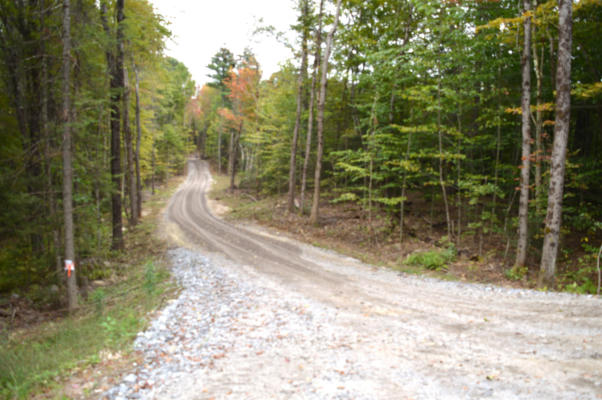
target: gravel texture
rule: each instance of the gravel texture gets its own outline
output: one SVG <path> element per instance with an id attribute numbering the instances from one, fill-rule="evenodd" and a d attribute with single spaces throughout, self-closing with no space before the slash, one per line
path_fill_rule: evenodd
<path id="1" fill-rule="evenodd" d="M 181 246 L 171 251 L 173 274 L 182 288 L 180 296 L 166 307 L 146 331 L 139 334 L 134 347 L 143 354 L 144 362 L 122 377 L 121 383 L 104 394 L 105 399 L 450 399 L 602 399 L 602 301 L 595 297 L 511 289 L 409 276 L 362 264 L 350 258 L 285 239 L 257 228 L 230 225 L 213 216 L 204 196 L 211 180 L 205 162 L 190 161 L 188 179 L 171 200 L 165 215 L 170 239 Z"/>
<path id="2" fill-rule="evenodd" d="M 319 302 L 297 293 L 292 293 L 271 279 L 262 278 L 248 266 L 238 265 L 214 253 L 208 258 L 194 251 L 179 248 L 171 251 L 174 275 L 183 289 L 181 294 L 166 307 L 146 331 L 139 334 L 133 346 L 144 354 L 144 362 L 122 378 L 122 382 L 107 392 L 104 397 L 112 399 L 182 399 L 237 398 L 361 399 L 404 398 L 427 399 L 485 398 L 508 399 L 518 398 L 573 399 L 601 398 L 600 371 L 602 351 L 592 352 L 585 343 L 582 349 L 560 349 L 545 345 L 548 326 L 531 327 L 525 332 L 519 325 L 506 327 L 520 339 L 527 335 L 533 337 L 523 347 L 508 352 L 521 354 L 530 370 L 526 375 L 506 357 L 488 358 L 493 349 L 471 340 L 470 328 L 459 323 L 440 332 L 431 318 L 411 322 L 391 317 L 391 311 L 368 303 L 365 314 L 357 315 L 343 308 Z M 492 295 L 513 298 L 555 299 L 568 306 L 575 301 L 597 301 L 565 294 L 553 294 L 434 280 L 359 267 L 355 272 L 370 275 L 371 280 L 400 280 L 411 288 L 462 293 L 465 300 L 485 301 Z M 590 358 L 593 370 L 574 379 L 574 385 L 564 387 L 545 377 L 545 366 L 537 364 L 537 357 L 571 359 Z M 571 327 L 580 334 L 600 336 L 600 329 Z M 488 324 L 487 317 L 466 324 Z M 485 362 L 479 361 L 485 355 Z"/>

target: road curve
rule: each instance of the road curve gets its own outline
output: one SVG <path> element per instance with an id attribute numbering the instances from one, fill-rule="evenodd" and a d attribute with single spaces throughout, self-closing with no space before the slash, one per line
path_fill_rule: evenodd
<path id="1" fill-rule="evenodd" d="M 187 179 L 171 199 L 165 213 L 175 235 L 189 247 L 207 254 L 221 254 L 242 270 L 268 280 L 286 292 L 295 293 L 337 311 L 336 324 L 350 336 L 361 338 L 352 343 L 354 357 L 373 371 L 373 398 L 489 398 L 602 399 L 602 300 L 594 297 L 501 288 L 407 276 L 362 264 L 357 261 L 263 232 L 242 228 L 225 222 L 211 214 L 206 197 L 211 180 L 207 162 L 189 159 Z M 423 382 L 429 382 L 430 389 L 416 388 L 418 374 Z"/>

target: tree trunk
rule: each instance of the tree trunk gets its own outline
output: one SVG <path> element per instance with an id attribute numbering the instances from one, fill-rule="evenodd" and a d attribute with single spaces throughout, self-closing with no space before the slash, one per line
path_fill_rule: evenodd
<path id="1" fill-rule="evenodd" d="M 522 95 L 521 99 L 522 119 L 522 156 L 519 205 L 517 253 L 515 263 L 516 267 L 524 266 L 526 261 L 528 241 L 528 217 L 529 195 L 530 155 L 531 128 L 530 123 L 530 99 L 531 85 L 530 72 L 531 28 L 531 16 L 524 19 L 524 39 L 523 52 L 521 60 L 522 70 Z M 531 10 L 531 0 L 523 0 L 525 14 Z"/>
<path id="2" fill-rule="evenodd" d="M 221 174 L 222 163 L 221 158 L 221 151 L 222 133 L 223 125 L 220 121 L 220 125 L 218 131 L 218 138 L 217 149 L 218 155 L 217 153 L 218 159 L 218 174 Z"/>
<path id="3" fill-rule="evenodd" d="M 501 148 L 501 126 L 503 109 L 501 103 L 501 66 L 498 66 L 498 74 L 497 103 L 497 111 L 498 113 L 496 125 L 496 155 L 494 169 L 494 185 L 496 189 L 493 193 L 492 205 L 492 209 L 491 213 L 492 217 L 490 223 L 490 231 L 492 235 L 494 231 L 493 229 L 494 223 L 497 220 L 496 215 L 497 189 L 498 185 L 499 171 L 500 158 Z"/>
<path id="4" fill-rule="evenodd" d="M 374 138 L 376 126 L 376 106 L 378 98 L 375 94 L 372 106 L 370 116 L 370 133 L 368 141 L 368 152 L 370 157 L 369 162 L 368 189 L 368 217 L 369 225 L 371 232 L 371 237 L 374 238 L 373 215 L 372 209 L 373 197 L 374 168 Z"/>
<path id="5" fill-rule="evenodd" d="M 123 40 L 124 0 L 117 0 L 116 4 L 117 18 L 117 48 L 111 78 L 111 164 L 112 190 L 111 200 L 112 204 L 112 250 L 118 250 L 123 249 L 124 245 L 123 241 L 122 224 L 122 206 L 120 190 L 121 171 L 120 138 L 120 118 L 121 114 L 120 110 L 123 87 Z"/>
<path id="6" fill-rule="evenodd" d="M 444 181 L 443 170 L 443 154 L 442 141 L 441 118 L 441 78 L 439 78 L 437 97 L 438 104 L 437 111 L 437 128 L 438 134 L 439 166 L 439 183 L 441 188 L 444 204 L 446 216 L 447 234 L 449 242 L 452 240 L 451 221 L 448 201 L 447 196 L 446 186 Z"/>
<path id="7" fill-rule="evenodd" d="M 154 132 L 153 133 L 152 141 L 151 158 L 151 194 L 154 195 L 155 193 L 155 178 L 156 172 L 155 174 L 156 166 L 156 148 L 155 150 L 156 145 L 155 141 Z"/>
<path id="8" fill-rule="evenodd" d="M 544 55 L 542 47 L 541 52 L 541 56 L 538 56 L 538 52 L 537 43 L 535 39 L 535 27 L 534 25 L 532 36 L 532 49 L 533 67 L 536 79 L 536 107 L 535 130 L 535 197 L 536 215 L 539 216 L 541 209 L 541 204 L 540 199 L 542 191 L 542 180 L 541 161 L 543 157 L 542 140 L 543 114 L 541 109 L 542 103 L 543 58 Z"/>
<path id="9" fill-rule="evenodd" d="M 243 122 L 241 121 L 239 125 L 238 131 L 232 130 L 229 149 L 228 171 L 230 178 L 230 183 L 229 190 L 234 192 L 235 186 L 236 164 L 237 153 L 238 151 L 238 141 L 241 135 L 243 127 Z"/>
<path id="10" fill-rule="evenodd" d="M 310 219 L 310 223 L 318 225 L 319 219 L 320 182 L 323 152 L 323 129 L 327 82 L 328 62 L 330 55 L 335 32 L 337 28 L 339 20 L 341 4 L 341 0 L 337 0 L 335 18 L 332 28 L 327 37 L 326 44 L 325 53 L 322 60 L 321 70 L 320 92 L 318 102 L 317 129 L 317 137 L 318 141 L 314 185 L 314 193 Z"/>
<path id="11" fill-rule="evenodd" d="M 73 215 L 72 186 L 73 188 L 72 159 L 71 128 L 70 112 L 71 106 L 70 92 L 71 78 L 71 44 L 70 21 L 70 0 L 63 0 L 63 52 L 62 56 L 63 80 L 63 100 L 62 111 L 63 133 L 63 197 L 64 219 L 65 267 L 74 265 L 75 259 L 74 238 Z M 72 268 L 67 271 L 67 286 L 68 308 L 71 313 L 77 308 L 77 288 L 75 270 Z"/>
<path id="12" fill-rule="evenodd" d="M 142 215 L 142 192 L 141 194 L 142 187 L 140 171 L 140 157 L 141 135 L 140 107 L 139 84 L 139 80 L 138 69 L 136 65 L 134 65 L 135 81 L 136 79 L 135 86 L 136 107 L 135 114 L 137 135 L 136 136 L 135 165 L 136 184 L 137 216 L 140 219 Z"/>
<path id="13" fill-rule="evenodd" d="M 321 0 L 318 18 L 318 28 L 316 34 L 316 48 L 315 52 L 310 93 L 310 99 L 308 109 L 308 116 L 305 153 L 302 174 L 302 179 L 300 199 L 300 213 L 304 214 L 304 204 L 307 180 L 307 173 L 311 152 L 311 148 L 314 114 L 314 108 L 316 89 L 316 83 L 320 60 L 321 48 L 322 26 L 322 17 L 324 0 Z"/>
<path id="14" fill-rule="evenodd" d="M 403 243 L 404 235 L 403 224 L 404 226 L 405 201 L 407 186 L 407 169 L 404 169 L 402 184 L 401 196 L 400 207 L 400 244 Z M 413 132 L 408 133 L 408 139 L 405 159 L 406 167 L 409 160 L 410 156 L 412 136 Z M 413 111 L 411 111 L 412 115 L 413 120 Z"/>
<path id="15" fill-rule="evenodd" d="M 548 204 L 545 225 L 545 232 L 538 284 L 541 287 L 545 285 L 550 286 L 554 284 L 559 237 L 561 223 L 566 154 L 568 137 L 570 125 L 570 97 L 571 75 L 572 27 L 572 0 L 559 0 L 559 35 L 558 56 L 556 78 L 557 91 L 556 100 L 556 110 L 553 147 L 551 163 L 550 180 L 548 195 Z"/>
<path id="16" fill-rule="evenodd" d="M 123 127 L 127 161 L 127 173 L 126 178 L 130 208 L 130 225 L 136 225 L 138 222 L 138 213 L 137 209 L 138 203 L 136 194 L 136 184 L 134 156 L 133 142 L 132 137 L 129 120 L 129 102 L 130 96 L 128 72 L 127 68 L 124 65 L 123 70 L 124 83 L 123 106 Z"/>
<path id="17" fill-rule="evenodd" d="M 52 139 L 50 134 L 48 109 L 49 97 L 48 60 L 48 56 L 46 50 L 45 40 L 41 40 L 41 98 L 41 110 L 40 117 L 42 133 L 44 144 L 44 150 L 46 163 L 45 167 L 46 179 L 46 194 L 48 202 L 48 215 L 52 229 L 52 251 L 55 255 L 55 271 L 58 283 L 62 285 L 62 267 L 59 224 L 56 220 L 57 214 L 57 206 L 53 184 L 52 167 Z M 41 22 L 40 31 L 45 33 L 46 25 L 47 12 L 44 8 L 44 4 L 40 3 L 40 14 Z"/>
<path id="18" fill-rule="evenodd" d="M 307 27 L 307 19 L 309 11 L 308 0 L 300 0 L 302 11 L 302 18 L 301 18 L 303 27 L 302 38 L 302 57 L 297 84 L 297 103 L 295 124 L 293 134 L 293 138 L 291 146 L 291 150 L 289 170 L 289 187 L 287 209 L 291 214 L 294 210 L 295 203 L 296 169 L 297 144 L 300 128 L 301 130 L 301 116 L 303 109 L 304 78 L 307 72 L 307 42 L 308 38 Z"/>

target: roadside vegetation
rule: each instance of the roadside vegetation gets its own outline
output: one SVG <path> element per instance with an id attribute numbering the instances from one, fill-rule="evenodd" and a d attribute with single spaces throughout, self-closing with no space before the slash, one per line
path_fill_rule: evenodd
<path id="1" fill-rule="evenodd" d="M 602 132 L 600 55 L 602 7 L 599 1 L 529 1 L 516 2 L 364 1 L 298 0 L 294 57 L 272 76 L 261 79 L 261 66 L 248 49 L 239 56 L 222 47 L 210 61 L 211 80 L 190 103 L 189 111 L 198 131 L 198 153 L 214 162 L 217 171 L 229 174 L 229 191 L 243 193 L 244 206 L 234 214 L 243 214 L 256 208 L 258 218 L 290 225 L 301 234 L 338 237 L 357 253 L 388 253 L 386 262 L 401 266 L 412 251 L 446 251 L 452 243 L 457 250 L 456 263 L 439 263 L 433 253 L 411 257 L 412 262 L 455 273 L 451 264 L 464 263 L 478 275 L 491 275 L 539 288 L 591 293 L 597 292 L 596 258 L 602 243 Z M 257 199 L 257 206 L 245 204 Z M 262 208 L 273 197 L 270 207 Z"/>
<path id="2" fill-rule="evenodd" d="M 224 206 L 219 208 L 221 217 L 233 222 L 258 224 L 309 244 L 336 251 L 370 264 L 390 268 L 404 273 L 430 276 L 446 280 L 458 280 L 527 288 L 537 288 L 536 274 L 525 267 L 520 269 L 512 268 L 512 260 L 502 236 L 498 236 L 479 245 L 478 237 L 469 231 L 463 235 L 462 247 L 458 247 L 447 239 L 444 225 L 430 224 L 427 218 L 430 210 L 428 204 L 422 205 L 412 203 L 411 212 L 406 220 L 408 237 L 401 246 L 398 232 L 386 213 L 375 213 L 371 228 L 360 207 L 334 201 L 335 194 L 326 192 L 321 208 L 323 212 L 323 223 L 316 226 L 300 215 L 286 212 L 286 194 L 263 195 L 252 190 L 239 188 L 234 191 L 229 190 L 229 177 L 213 171 L 214 184 L 208 197 Z M 596 255 L 579 246 L 568 251 L 559 262 L 560 267 L 557 290 L 574 293 L 588 294 L 596 293 L 597 287 Z M 571 255 L 578 255 L 575 259 Z"/>
<path id="3" fill-rule="evenodd" d="M 108 383 L 112 375 L 136 358 L 131 352 L 131 344 L 137 333 L 145 327 L 150 313 L 163 305 L 165 300 L 173 296 L 176 289 L 170 278 L 165 258 L 167 247 L 165 240 L 158 235 L 161 211 L 181 179 L 172 179 L 168 188 L 163 188 L 143 204 L 148 212 L 128 234 L 124 250 L 111 252 L 97 265 L 87 267 L 93 270 L 94 279 L 88 282 L 78 311 L 68 316 L 65 310 L 50 309 L 47 313 L 25 295 L 11 297 L 9 306 L 10 316 L 2 319 L 2 330 L 0 334 L 0 398 L 53 398 L 76 395 L 91 395 Z M 68 377 L 82 375 L 83 379 L 72 385 L 66 385 Z M 105 376 L 93 374 L 100 369 Z"/>

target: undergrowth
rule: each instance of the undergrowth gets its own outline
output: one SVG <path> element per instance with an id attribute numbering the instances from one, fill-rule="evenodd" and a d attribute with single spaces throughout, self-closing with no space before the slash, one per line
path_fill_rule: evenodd
<path id="1" fill-rule="evenodd" d="M 451 244 L 447 249 L 423 251 L 415 252 L 409 255 L 404 262 L 405 265 L 417 266 L 432 270 L 442 270 L 447 269 L 449 263 L 454 261 L 456 257 L 456 249 Z"/>
<path id="2" fill-rule="evenodd" d="M 162 259 L 166 245 L 154 235 L 158 213 L 174 188 L 155 195 L 146 205 L 151 210 L 150 215 L 143 219 L 139 225 L 131 230 L 127 237 L 127 248 L 124 253 L 116 254 L 108 261 L 112 268 L 110 284 L 94 289 L 82 303 L 75 315 L 44 322 L 36 326 L 12 331 L 0 332 L 0 398 L 13 399 L 29 398 L 43 390 L 46 396 L 54 397 L 53 392 L 59 390 L 64 379 L 73 369 L 93 366 L 100 362 L 102 351 L 116 352 L 127 350 L 138 332 L 145 327 L 145 314 L 159 306 L 175 289 L 169 279 L 169 274 Z"/>

